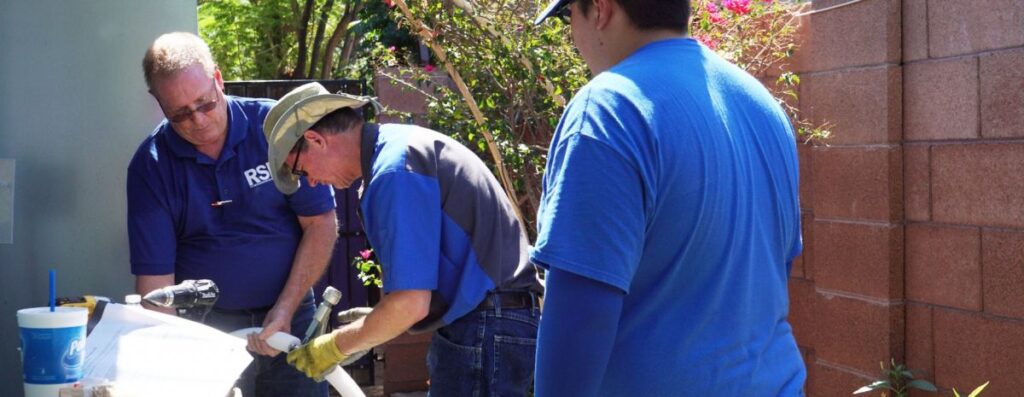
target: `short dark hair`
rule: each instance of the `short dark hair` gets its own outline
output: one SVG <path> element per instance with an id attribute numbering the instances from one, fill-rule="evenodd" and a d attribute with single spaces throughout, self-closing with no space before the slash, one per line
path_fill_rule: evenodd
<path id="1" fill-rule="evenodd" d="M 333 135 L 342 133 L 347 131 L 354 126 L 363 121 L 361 113 L 349 107 L 344 107 L 331 112 L 323 117 L 312 126 L 309 129 L 325 135 Z M 292 149 L 292 152 L 296 152 L 303 153 L 307 151 L 309 146 L 302 144 L 305 138 L 300 137 L 300 139 Z"/>
<path id="2" fill-rule="evenodd" d="M 641 30 L 670 29 L 687 33 L 691 7 L 690 0 L 613 0 L 624 9 L 631 22 Z M 593 0 L 578 0 L 580 9 L 584 15 L 588 14 Z"/>
<path id="3" fill-rule="evenodd" d="M 309 128 L 320 133 L 329 135 L 342 133 L 361 123 L 364 120 L 359 112 L 349 107 L 345 107 L 336 110 L 323 117 Z"/>

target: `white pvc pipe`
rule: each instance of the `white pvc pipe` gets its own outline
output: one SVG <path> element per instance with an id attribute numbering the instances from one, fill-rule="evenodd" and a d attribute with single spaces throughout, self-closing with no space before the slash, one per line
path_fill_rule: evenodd
<path id="1" fill-rule="evenodd" d="M 336 366 L 328 371 L 324 377 L 333 388 L 338 391 L 341 397 L 365 397 L 365 395 L 353 379 L 340 366 Z M 276 349 L 286 353 L 301 345 L 301 341 L 295 336 L 282 332 L 276 332 L 266 340 L 267 344 Z M 249 334 L 262 332 L 262 328 L 258 327 L 237 330 L 229 334 L 243 339 L 246 339 Z"/>

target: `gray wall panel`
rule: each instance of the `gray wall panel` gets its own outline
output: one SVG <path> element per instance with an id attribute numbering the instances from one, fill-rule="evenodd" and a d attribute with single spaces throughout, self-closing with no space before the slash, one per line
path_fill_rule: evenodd
<path id="1" fill-rule="evenodd" d="M 158 107 L 147 93 L 141 71 L 141 59 L 147 45 L 161 33 L 179 30 L 197 32 L 196 4 L 194 0 L 99 0 L 93 1 L 13 0 L 0 2 L 0 158 L 16 160 L 12 244 L 0 244 L 0 369 L 0 396 L 22 396 L 18 330 L 14 313 L 20 308 L 45 305 L 47 296 L 47 268 L 58 269 L 58 296 L 101 294 L 118 301 L 133 288 L 134 279 L 129 271 L 125 215 L 125 174 L 128 161 L 139 143 L 162 118 Z"/>

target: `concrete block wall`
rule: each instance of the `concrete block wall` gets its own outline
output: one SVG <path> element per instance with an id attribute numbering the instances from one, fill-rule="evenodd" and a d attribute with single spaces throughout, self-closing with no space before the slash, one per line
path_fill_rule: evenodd
<path id="1" fill-rule="evenodd" d="M 801 40 L 794 66 L 803 75 L 799 106 L 811 120 L 834 122 L 834 138 L 826 144 L 800 147 L 805 253 L 795 264 L 791 280 L 791 320 L 809 370 L 808 396 L 847 395 L 879 373 L 878 363 L 893 358 L 908 365 L 944 389 L 969 390 L 991 379 L 985 396 L 1018 396 L 1024 384 L 1024 219 L 1024 0 L 816 0 L 801 21 Z"/>

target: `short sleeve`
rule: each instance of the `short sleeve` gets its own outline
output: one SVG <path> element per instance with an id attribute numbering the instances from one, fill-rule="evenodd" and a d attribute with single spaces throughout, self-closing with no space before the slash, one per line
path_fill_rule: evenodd
<path id="1" fill-rule="evenodd" d="M 335 208 L 336 204 L 334 194 L 334 189 L 329 185 L 319 185 L 315 187 L 311 187 L 306 177 L 300 178 L 300 187 L 296 192 L 286 197 L 290 208 L 299 216 L 313 216 L 321 214 Z"/>
<path id="2" fill-rule="evenodd" d="M 383 288 L 384 293 L 401 290 L 433 290 L 438 288 L 442 219 L 439 184 L 435 178 L 404 171 L 392 171 L 374 176 L 363 197 L 366 228 L 371 243 L 381 263 L 384 283 Z"/>
<path id="3" fill-rule="evenodd" d="M 535 263 L 556 268 L 609 284 L 625 292 L 629 292 L 629 286 L 640 260 L 645 228 L 642 179 L 634 165 L 606 143 L 581 134 L 573 134 L 562 139 L 549 154 L 542 202 L 538 217 L 538 235 L 535 247 L 531 252 L 531 258 Z"/>
<path id="4" fill-rule="evenodd" d="M 127 176 L 127 220 L 131 268 L 134 275 L 162 275 L 174 273 L 177 241 L 173 218 L 171 210 L 162 193 L 163 188 L 158 183 L 159 178 L 143 176 L 138 170 L 130 167 Z"/>

